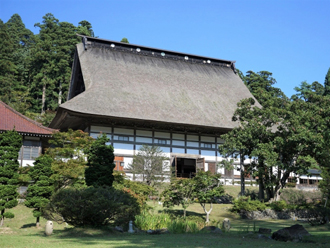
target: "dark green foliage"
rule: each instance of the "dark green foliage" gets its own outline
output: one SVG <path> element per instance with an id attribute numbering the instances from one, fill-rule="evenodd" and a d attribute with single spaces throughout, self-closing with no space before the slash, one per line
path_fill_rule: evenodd
<path id="1" fill-rule="evenodd" d="M 236 212 L 238 213 L 242 211 L 262 211 L 266 209 L 268 207 L 264 204 L 266 203 L 261 202 L 258 200 L 251 200 L 250 197 L 241 197 L 236 200 L 234 200 L 233 205 L 233 206 L 231 209 L 232 212 Z"/>
<path id="2" fill-rule="evenodd" d="M 324 95 L 330 95 L 330 67 L 325 77 L 324 88 Z"/>
<path id="3" fill-rule="evenodd" d="M 87 167 L 85 171 L 85 180 L 87 185 L 95 187 L 103 186 L 107 186 L 111 187 L 114 180 L 113 171 L 115 167 L 114 160 L 113 147 L 106 144 L 109 140 L 104 133 L 103 135 L 98 137 L 93 143 L 90 149 L 87 153 Z"/>
<path id="4" fill-rule="evenodd" d="M 17 160 L 19 151 L 22 145 L 22 137 L 14 130 L 12 131 L 7 131 L 3 133 L 0 133 L 0 226 L 2 226 L 6 216 L 13 216 L 9 214 L 5 215 L 5 210 L 15 207 L 18 203 L 16 197 L 17 199 L 18 194 L 17 190 L 18 186 L 18 172 L 19 164 Z"/>
<path id="5" fill-rule="evenodd" d="M 270 208 L 276 211 L 282 211 L 288 208 L 287 204 L 284 200 L 280 200 L 280 201 L 273 202 L 268 206 L 272 207 Z"/>
<path id="6" fill-rule="evenodd" d="M 140 182 L 132 181 L 128 179 L 127 179 L 121 174 L 116 171 L 113 172 L 114 177 L 114 181 L 113 186 L 118 189 L 126 188 L 130 189 L 135 193 L 139 195 L 141 195 L 145 197 L 151 196 L 157 193 L 155 188 L 151 186 L 144 184 Z"/>
<path id="7" fill-rule="evenodd" d="M 124 37 L 125 38 L 121 38 L 123 39 L 119 42 L 128 43 L 129 43 L 128 39 Z"/>
<path id="8" fill-rule="evenodd" d="M 79 21 L 78 26 L 77 33 L 82 35 L 91 36 L 89 37 L 94 37 L 94 31 L 93 31 L 91 23 L 87 22 L 89 21 L 84 20 L 80 22 Z"/>
<path id="9" fill-rule="evenodd" d="M 5 212 L 3 215 L 4 218 L 9 218 L 10 219 L 15 217 L 15 215 L 13 213 L 9 212 Z"/>
<path id="10" fill-rule="evenodd" d="M 140 182 L 132 181 L 128 179 L 125 179 L 124 175 L 117 171 L 113 171 L 114 178 L 113 187 L 116 189 L 121 190 L 130 194 L 131 196 L 135 198 L 142 209 L 148 209 L 149 207 L 147 204 L 148 197 L 156 194 L 156 190 L 152 187 L 147 185 Z"/>
<path id="11" fill-rule="evenodd" d="M 261 71 L 257 73 L 256 73 L 252 71 L 248 71 L 246 76 L 240 75 L 244 82 L 245 83 L 252 94 L 264 108 L 268 106 L 270 102 L 268 101 L 271 99 L 280 99 L 283 101 L 287 101 L 288 99 L 285 95 L 279 88 L 273 87 L 274 84 L 276 84 L 276 80 L 272 77 L 272 73 L 267 71 Z M 277 101 L 277 105 L 281 104 L 281 101 Z M 275 102 L 272 102 L 272 106 L 274 106 Z"/>
<path id="12" fill-rule="evenodd" d="M 293 189 L 283 189 L 281 195 L 281 199 L 285 201 L 289 208 L 294 209 L 302 209 L 308 207 L 309 205 L 313 206 L 318 205 L 321 201 L 322 197 L 322 193 L 319 191 L 311 192 L 313 191 L 308 191 Z"/>
<path id="13" fill-rule="evenodd" d="M 329 166 L 327 167 L 323 167 L 322 169 L 321 176 L 323 180 L 322 179 L 319 183 L 319 187 L 323 195 L 325 201 L 324 206 L 329 207 L 330 207 L 330 168 Z"/>
<path id="14" fill-rule="evenodd" d="M 323 118 L 316 113 L 320 113 L 317 106 L 312 103 L 315 97 L 323 97 L 312 92 L 303 90 L 299 96 L 294 101 L 290 101 L 276 90 L 271 88 L 273 81 L 272 79 L 267 85 L 266 81 L 256 76 L 259 80 L 253 81 L 253 90 L 265 95 L 257 99 L 264 103 L 262 108 L 254 107 L 254 99 L 246 99 L 240 102 L 232 120 L 240 122 L 240 127 L 234 129 L 221 137 L 226 141 L 220 148 L 220 153 L 227 157 L 235 156 L 238 151 L 242 151 L 245 158 L 258 158 L 258 161 L 244 166 L 246 171 L 258 178 L 259 188 L 259 200 L 265 200 L 263 193 L 265 189 L 267 195 L 267 199 L 279 200 L 280 190 L 284 188 L 290 173 L 302 174 L 306 174 L 309 168 L 316 168 L 318 165 L 315 153 L 322 142 L 321 126 L 320 123 Z M 305 84 L 304 88 L 308 88 Z M 260 91 L 257 87 L 261 87 Z M 308 101 L 301 100 L 308 99 Z"/>
<path id="15" fill-rule="evenodd" d="M 66 132 L 57 132 L 53 134 L 53 138 L 49 142 L 52 146 L 45 152 L 53 158 L 52 167 L 53 175 L 51 176 L 55 182 L 55 186 L 56 190 L 68 186 L 81 187 L 85 185 L 84 177 L 86 162 L 86 154 L 89 150 L 93 141 L 95 141 L 88 134 L 80 130 L 74 131 L 70 129 Z"/>
<path id="16" fill-rule="evenodd" d="M 132 164 L 130 164 L 128 169 L 133 173 L 134 177 L 138 176 L 141 177 L 142 181 L 148 184 L 153 186 L 162 182 L 166 179 L 170 177 L 170 168 L 166 168 L 162 162 L 169 159 L 163 154 L 163 152 L 160 147 L 154 146 L 142 145 L 139 150 L 136 156 L 134 156 Z"/>
<path id="17" fill-rule="evenodd" d="M 211 212 L 213 207 L 213 203 L 216 202 L 216 199 L 224 194 L 224 189 L 222 185 L 220 183 L 220 179 L 221 175 L 219 174 L 213 174 L 209 171 L 206 172 L 202 171 L 198 171 L 196 175 L 192 180 L 193 180 L 195 186 L 194 188 L 194 192 L 193 196 L 197 199 L 206 214 L 206 221 L 208 224 L 209 220 L 209 216 Z M 206 205 L 208 203 L 210 207 L 208 211 L 207 212 Z"/>
<path id="18" fill-rule="evenodd" d="M 32 75 L 33 79 L 32 90 L 34 102 L 33 101 L 34 106 L 38 105 L 38 109 L 42 113 L 47 110 L 55 110 L 62 100 L 66 98 L 68 88 L 68 84 L 70 80 L 71 70 L 75 48 L 75 46 L 78 42 L 78 38 L 75 34 L 77 28 L 72 24 L 65 22 L 59 22 L 52 14 L 48 13 L 43 18 L 42 23 L 36 23 L 35 26 L 40 28 L 40 31 L 36 38 L 36 43 L 31 52 L 32 58 L 31 65 L 33 69 Z"/>
<path id="19" fill-rule="evenodd" d="M 183 210 L 183 215 L 185 218 L 186 214 L 186 210 L 191 203 L 193 203 L 194 198 L 195 188 L 196 188 L 195 181 L 191 179 L 174 179 L 176 180 L 172 180 L 170 185 L 163 191 L 161 195 L 163 203 L 163 206 L 168 208 L 172 207 L 176 205 L 181 205 L 184 211 Z"/>
<path id="20" fill-rule="evenodd" d="M 0 36 L 1 40 L 0 49 L 0 99 L 18 111 L 24 114 L 42 113 L 42 116 L 35 116 L 35 121 L 42 121 L 43 124 L 49 124 L 48 115 L 44 111 L 55 111 L 58 105 L 62 103 L 66 99 L 70 78 L 74 52 L 76 43 L 81 42 L 81 38 L 76 35 L 77 33 L 90 36 L 94 36 L 91 24 L 86 20 L 79 22 L 78 28 L 69 22 L 61 22 L 48 12 L 43 18 L 41 23 L 36 23 L 35 26 L 40 28 L 39 33 L 35 35 L 30 30 L 26 28 L 21 18 L 18 14 L 14 14 L 6 23 L 0 22 Z"/>
<path id="21" fill-rule="evenodd" d="M 64 222 L 64 221 L 73 226 L 99 226 L 111 224 L 118 225 L 126 224 L 127 225 L 130 220 L 134 220 L 134 216 L 140 213 L 140 208 L 135 198 L 129 194 L 122 191 L 107 187 L 89 187 L 91 188 L 79 189 L 69 188 L 60 190 L 53 196 L 49 205 L 43 216 L 54 221 Z"/>
<path id="22" fill-rule="evenodd" d="M 34 166 L 30 169 L 28 173 L 31 178 L 34 182 L 33 184 L 28 186 L 26 199 L 25 204 L 28 208 L 33 208 L 33 214 L 37 219 L 35 224 L 39 225 L 39 218 L 41 215 L 43 210 L 47 205 L 52 194 L 54 190 L 54 181 L 51 177 L 53 173 L 51 167 L 53 160 L 49 155 L 43 155 L 38 157 L 34 163 Z"/>

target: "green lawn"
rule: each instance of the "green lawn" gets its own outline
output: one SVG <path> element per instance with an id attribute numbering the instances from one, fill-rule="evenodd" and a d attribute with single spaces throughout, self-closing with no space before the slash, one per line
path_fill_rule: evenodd
<path id="1" fill-rule="evenodd" d="M 229 205 L 215 205 L 210 218 L 216 221 L 221 221 L 226 217 L 230 219 L 233 227 L 229 233 L 217 234 L 208 234 L 204 233 L 194 234 L 172 234 L 156 235 L 119 233 L 104 229 L 78 228 L 74 228 L 68 227 L 64 224 L 60 225 L 54 222 L 54 232 L 52 236 L 48 237 L 44 236 L 44 226 L 46 221 L 42 219 L 40 228 L 36 228 L 34 224 L 35 220 L 32 216 L 31 210 L 21 205 L 14 209 L 15 218 L 11 220 L 6 219 L 4 227 L 0 228 L 0 247 L 13 247 L 17 248 L 26 247 L 40 248 L 67 247 L 150 247 L 253 247 L 265 247 L 269 248 L 284 247 L 288 248 L 291 247 L 307 248 L 314 247 L 330 247 L 330 233 L 329 228 L 325 226 L 316 228 L 304 223 L 305 227 L 313 236 L 303 243 L 286 243 L 269 240 L 257 239 L 257 234 L 253 233 L 253 230 L 262 227 L 270 228 L 274 231 L 291 225 L 297 223 L 292 221 L 249 221 L 240 219 L 238 216 L 228 211 Z M 202 214 L 202 209 L 198 204 L 194 204 L 188 208 L 188 214 Z M 163 208 L 157 204 L 149 203 L 156 208 L 153 212 L 163 211 Z M 180 213 L 180 209 L 172 209 Z"/>

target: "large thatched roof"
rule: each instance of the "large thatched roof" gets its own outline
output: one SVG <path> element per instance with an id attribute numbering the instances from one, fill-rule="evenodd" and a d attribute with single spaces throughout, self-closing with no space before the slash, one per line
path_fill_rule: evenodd
<path id="1" fill-rule="evenodd" d="M 112 118 L 116 120 L 128 120 L 132 122 L 142 122 L 167 124 L 173 126 L 190 126 L 226 130 L 231 129 L 237 124 L 231 121 L 234 112 L 240 99 L 253 97 L 236 73 L 233 61 L 222 60 L 128 44 L 94 38 L 84 37 L 82 43 L 77 45 L 76 53 L 68 101 L 61 105 L 57 115 L 51 124 L 51 127 L 64 129 L 69 127 L 69 123 L 66 119 L 65 115 L 89 116 L 90 120 L 95 122 L 95 118 Z"/>

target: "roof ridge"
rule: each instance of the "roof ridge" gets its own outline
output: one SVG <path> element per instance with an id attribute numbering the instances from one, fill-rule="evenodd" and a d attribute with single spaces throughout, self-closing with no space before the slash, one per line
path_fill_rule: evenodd
<path id="1" fill-rule="evenodd" d="M 130 43 L 126 43 L 110 40 L 87 36 L 76 34 L 82 38 L 82 42 L 86 51 L 90 45 L 91 47 L 91 42 L 97 42 L 106 45 L 107 43 L 106 47 L 110 49 L 119 49 L 123 51 L 126 50 L 126 52 L 130 51 L 136 54 L 145 55 L 146 54 L 156 56 L 158 52 L 160 57 L 169 58 L 176 56 L 175 60 L 179 59 L 188 62 L 188 59 L 191 63 L 191 59 L 197 61 L 198 59 L 200 63 L 209 64 L 212 62 L 213 65 L 217 64 L 221 65 L 226 65 L 226 67 L 232 67 L 232 68 L 236 74 L 235 65 L 236 61 L 232 60 L 228 60 L 198 55 L 193 54 L 174 51 L 164 49 L 145 46 Z"/>
<path id="2" fill-rule="evenodd" d="M 7 104 L 0 100 L 0 104 L 1 104 L 6 108 L 13 112 L 15 114 L 32 123 L 33 124 L 50 132 L 53 132 L 57 130 L 55 129 L 54 129 L 47 127 L 43 126 L 42 124 L 29 118 L 21 113 L 17 111 L 13 108 L 8 105 Z"/>

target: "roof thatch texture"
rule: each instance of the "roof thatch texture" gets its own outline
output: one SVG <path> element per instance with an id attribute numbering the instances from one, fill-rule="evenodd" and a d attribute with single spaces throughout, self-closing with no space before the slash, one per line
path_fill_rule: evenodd
<path id="1" fill-rule="evenodd" d="M 76 46 L 85 86 L 85 91 L 61 105 L 60 109 L 92 115 L 115 117 L 140 120 L 144 120 L 167 123 L 232 129 L 236 124 L 231 119 L 239 101 L 252 96 L 239 77 L 229 65 L 226 60 L 227 66 L 212 65 L 212 63 L 193 63 L 189 60 L 176 60 L 172 58 L 158 57 L 135 52 L 131 52 L 112 49 L 109 43 L 107 48 L 95 46 L 90 46 L 85 51 L 83 43 Z"/>

